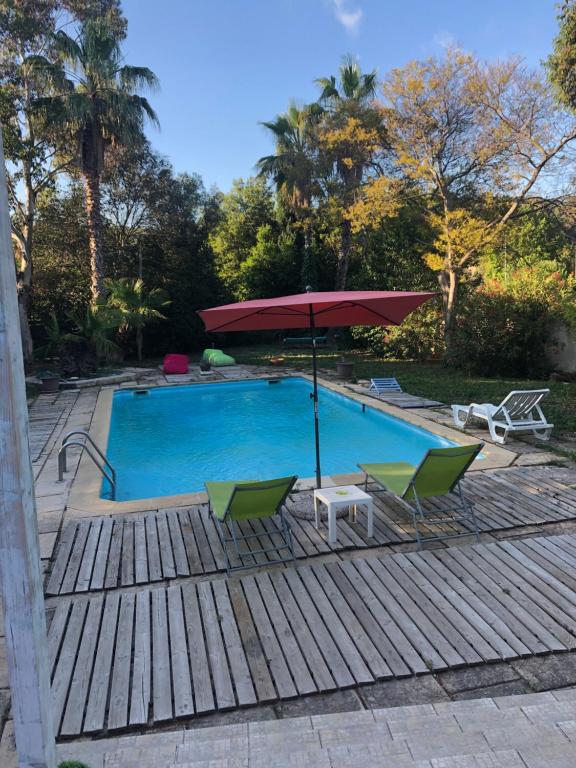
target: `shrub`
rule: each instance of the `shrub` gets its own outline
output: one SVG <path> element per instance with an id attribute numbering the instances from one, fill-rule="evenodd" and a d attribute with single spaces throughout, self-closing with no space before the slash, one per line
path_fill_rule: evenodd
<path id="1" fill-rule="evenodd" d="M 546 349 L 552 340 L 553 328 L 557 322 L 572 323 L 574 310 L 574 286 L 572 280 L 563 278 L 558 274 L 545 274 L 536 267 L 519 271 L 513 275 L 508 285 L 492 280 L 470 295 L 461 304 L 449 362 L 469 372 L 484 375 L 511 377 L 544 377 L 550 374 L 552 367 L 547 356 Z"/>
<path id="2" fill-rule="evenodd" d="M 441 306 L 436 302 L 431 302 L 412 313 L 399 327 L 362 327 L 358 326 L 351 329 L 351 333 L 354 340 L 374 353 L 386 359 L 425 360 L 440 358 L 444 352 L 443 326 Z"/>

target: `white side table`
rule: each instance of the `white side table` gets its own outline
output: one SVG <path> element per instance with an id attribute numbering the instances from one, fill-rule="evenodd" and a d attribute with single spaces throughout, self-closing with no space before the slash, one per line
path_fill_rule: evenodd
<path id="1" fill-rule="evenodd" d="M 319 501 L 327 505 L 328 517 L 328 541 L 332 544 L 337 541 L 336 512 L 338 508 L 349 507 L 349 521 L 356 520 L 357 505 L 362 505 L 366 507 L 367 517 L 367 537 L 373 537 L 373 500 L 371 496 L 356 486 L 350 485 L 318 489 L 314 490 L 315 527 L 319 529 L 320 521 L 320 514 L 318 506 Z"/>

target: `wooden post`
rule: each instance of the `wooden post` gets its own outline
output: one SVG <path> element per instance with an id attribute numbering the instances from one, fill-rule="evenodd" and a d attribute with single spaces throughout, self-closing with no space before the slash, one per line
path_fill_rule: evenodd
<path id="1" fill-rule="evenodd" d="M 10 219 L 2 138 L 0 129 L 0 583 L 2 590 L 8 663 L 10 675 L 12 713 L 20 768 L 54 768 L 56 763 L 54 730 L 52 719 L 52 698 L 49 679 L 46 627 L 34 491 L 34 483 L 28 443 L 28 422 L 25 383 L 16 289 L 14 256 L 12 251 Z"/>

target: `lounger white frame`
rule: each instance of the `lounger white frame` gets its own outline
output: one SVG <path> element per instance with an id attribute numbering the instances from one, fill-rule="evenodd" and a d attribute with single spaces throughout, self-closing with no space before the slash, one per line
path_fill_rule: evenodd
<path id="1" fill-rule="evenodd" d="M 549 389 L 540 390 L 512 390 L 498 406 L 489 403 L 464 405 L 452 404 L 452 414 L 456 426 L 465 429 L 473 418 L 486 421 L 493 441 L 502 444 L 506 442 L 509 433 L 520 432 L 532 432 L 535 437 L 540 440 L 549 440 L 554 425 L 548 423 L 540 406 L 541 401 L 549 394 Z"/>
<path id="2" fill-rule="evenodd" d="M 375 391 L 378 395 L 396 392 L 397 393 L 402 393 L 403 391 L 401 387 L 395 378 L 372 378 L 370 384 L 369 391 Z"/>

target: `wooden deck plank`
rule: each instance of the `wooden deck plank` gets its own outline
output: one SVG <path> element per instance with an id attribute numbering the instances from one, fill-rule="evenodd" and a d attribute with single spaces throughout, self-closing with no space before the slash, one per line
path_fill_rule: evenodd
<path id="1" fill-rule="evenodd" d="M 488 552 L 482 552 L 483 559 L 511 585 L 511 593 L 517 597 L 518 602 L 524 605 L 534 619 L 540 623 L 554 640 L 562 646 L 555 649 L 560 650 L 572 647 L 574 637 L 571 633 L 576 627 L 576 622 L 557 606 L 561 599 L 559 593 L 550 599 L 551 592 L 541 580 L 537 579 L 538 588 L 534 587 L 530 572 L 523 568 L 521 577 L 514 567 L 515 561 L 509 557 L 500 559 L 498 548 L 494 547 Z M 574 607 L 571 603 L 568 608 L 569 612 L 574 611 Z M 565 625 L 569 624 L 570 630 L 566 630 Z M 563 585 L 557 584 L 559 590 Z"/>
<path id="2" fill-rule="evenodd" d="M 117 633 L 112 671 L 108 717 L 108 729 L 113 730 L 126 727 L 128 723 L 130 696 L 129 691 L 131 671 L 131 662 L 134 627 L 135 600 L 135 593 L 124 593 L 121 598 Z"/>
<path id="3" fill-rule="evenodd" d="M 104 585 L 107 564 L 109 555 L 110 543 L 113 526 L 113 518 L 104 518 L 102 522 L 98 547 L 95 558 L 90 587 L 91 590 L 98 590 L 103 589 Z"/>
<path id="4" fill-rule="evenodd" d="M 87 617 L 81 640 L 64 716 L 62 727 L 60 731 L 61 735 L 77 735 L 81 733 L 85 707 L 94 660 L 103 605 L 103 596 L 100 595 L 89 601 Z"/>
<path id="5" fill-rule="evenodd" d="M 338 587 L 342 595 L 348 602 L 357 622 L 363 627 L 374 643 L 381 651 L 392 673 L 397 677 L 409 676 L 412 672 L 376 618 L 369 609 L 369 605 L 374 603 L 375 599 L 373 595 L 369 599 L 364 599 L 345 573 L 345 569 L 338 563 L 326 563 L 326 569 Z"/>
<path id="6" fill-rule="evenodd" d="M 312 570 L 310 566 L 305 566 L 298 569 L 298 573 L 310 596 L 330 633 L 337 644 L 344 659 L 354 678 L 357 683 L 370 682 L 374 679 L 349 633 L 334 609 L 323 590 L 320 581 L 315 577 L 319 570 Z"/>
<path id="7" fill-rule="evenodd" d="M 151 665 L 150 592 L 146 590 L 136 594 L 135 625 L 133 662 L 131 694 L 129 713 L 129 725 L 139 725 L 147 723 L 149 718 L 151 695 Z M 144 521 L 141 527 L 145 533 Z"/>
<path id="8" fill-rule="evenodd" d="M 328 691 L 338 688 L 322 653 L 309 629 L 302 613 L 290 590 L 282 572 L 275 572 L 270 575 L 271 581 L 281 603 L 292 630 L 297 639 L 303 654 L 307 662 L 316 685 L 319 691 Z"/>
<path id="9" fill-rule="evenodd" d="M 215 707 L 208 657 L 203 630 L 196 588 L 194 584 L 187 584 L 182 587 L 182 592 L 191 668 L 192 682 L 196 712 L 201 713 L 213 711 Z"/>
<path id="10" fill-rule="evenodd" d="M 338 647 L 324 623 L 316 607 L 298 574 L 299 569 L 289 569 L 284 574 L 286 581 L 295 600 L 298 605 L 319 648 L 321 648 L 334 679 L 340 688 L 350 687 L 354 685 L 355 680 L 346 663 Z"/>
<path id="11" fill-rule="evenodd" d="M 162 580 L 162 572 L 158 536 L 155 513 L 150 513 L 145 516 L 146 538 L 147 542 L 149 578 L 151 582 Z"/>
<path id="12" fill-rule="evenodd" d="M 152 665 L 153 677 L 153 703 L 154 721 L 163 721 L 172 719 L 173 715 L 172 702 L 172 689 L 170 655 L 168 636 L 168 623 L 166 603 L 166 591 L 162 589 L 154 589 L 151 594 L 152 598 L 152 631 L 153 661 Z"/>
<path id="13" fill-rule="evenodd" d="M 91 733 L 100 731 L 104 728 L 105 716 L 108 699 L 109 685 L 112 666 L 114 645 L 120 601 L 120 593 L 111 593 L 106 596 L 101 630 L 98 643 L 92 681 L 89 694 L 84 723 L 84 733 Z"/>
<path id="14" fill-rule="evenodd" d="M 350 636 L 374 679 L 386 679 L 393 676 L 390 667 L 385 660 L 369 635 L 364 629 L 351 609 L 336 583 L 332 578 L 331 571 L 324 565 L 321 569 L 314 569 L 313 574 L 319 584 L 319 588 L 323 589 L 333 609 L 344 626 L 350 630 Z"/>
<path id="15" fill-rule="evenodd" d="M 190 570 L 185 546 L 178 516 L 175 510 L 167 513 L 167 518 L 173 550 L 176 575 L 184 577 L 190 575 Z"/>
<path id="16" fill-rule="evenodd" d="M 226 570 L 226 562 L 224 553 L 222 548 L 222 544 L 219 538 L 212 516 L 207 513 L 202 515 L 201 514 L 200 519 L 204 527 L 206 533 L 206 537 L 209 543 L 214 561 L 216 570 Z"/>
<path id="17" fill-rule="evenodd" d="M 247 576 L 242 579 L 242 585 L 249 605 L 265 656 L 268 662 L 278 695 L 282 698 L 290 698 L 296 696 L 298 692 L 291 676 L 290 671 L 258 590 L 254 576 Z"/>
<path id="18" fill-rule="evenodd" d="M 56 607 L 48 633 L 48 656 L 50 668 L 50 678 L 52 675 L 57 658 L 65 633 L 65 629 L 68 622 L 71 604 L 71 599 L 60 599 Z"/>
<path id="19" fill-rule="evenodd" d="M 190 509 L 189 513 L 195 540 L 198 549 L 200 560 L 204 573 L 212 573 L 218 570 L 214 558 L 213 554 L 208 541 L 203 523 L 201 519 L 209 514 L 203 509 Z"/>
<path id="20" fill-rule="evenodd" d="M 110 545 L 105 581 L 104 585 L 106 589 L 115 589 L 119 582 L 119 578 L 120 560 L 122 548 L 123 524 L 123 520 L 116 519 L 113 526 Z"/>
<path id="21" fill-rule="evenodd" d="M 52 708 L 54 725 L 58 733 L 67 697 L 70 684 L 78 656 L 78 651 L 82 635 L 82 630 L 88 606 L 86 601 L 74 601 L 72 608 L 52 682 L 53 707 Z"/>
<path id="22" fill-rule="evenodd" d="M 380 562 L 414 602 L 421 616 L 425 617 L 424 621 L 420 620 L 420 626 L 425 628 L 429 637 L 443 657 L 447 660 L 450 666 L 454 667 L 480 663 L 482 659 L 456 627 L 448 621 L 448 616 L 433 603 L 424 590 L 420 589 L 402 566 L 404 561 L 400 558 L 389 559 L 383 557 Z"/>
<path id="23" fill-rule="evenodd" d="M 240 635 L 246 654 L 247 662 L 249 666 L 257 697 L 259 702 L 272 702 L 278 698 L 268 667 L 258 634 L 254 626 L 252 618 L 240 581 L 236 580 L 228 580 L 228 590 Z"/>
<path id="24" fill-rule="evenodd" d="M 194 707 L 191 676 L 188 657 L 188 650 L 181 591 L 180 587 L 172 587 L 167 589 L 169 625 L 170 631 L 170 656 L 172 672 L 174 705 L 174 714 L 176 718 L 189 715 L 194 713 Z"/>
<path id="25" fill-rule="evenodd" d="M 97 519 L 91 524 L 85 548 L 80 565 L 74 589 L 75 592 L 85 592 L 89 590 L 102 526 L 102 520 Z"/>
<path id="26" fill-rule="evenodd" d="M 257 700 L 248 664 L 236 622 L 226 585 L 223 579 L 212 582 L 218 615 L 221 619 L 221 626 L 237 697 L 240 706 L 255 704 Z"/>
<path id="27" fill-rule="evenodd" d="M 168 528 L 166 513 L 157 513 L 156 516 L 162 573 L 164 579 L 170 579 L 175 578 L 176 574 L 172 545 Z"/>
<path id="28" fill-rule="evenodd" d="M 209 582 L 198 582 L 197 587 L 197 592 L 208 649 L 208 653 L 218 708 L 223 709 L 233 708 L 236 702 L 228 665 L 228 661 L 220 630 L 220 624 L 214 602 L 211 586 Z"/>
<path id="29" fill-rule="evenodd" d="M 284 613 L 283 609 L 273 588 L 268 573 L 262 573 L 257 581 L 261 597 L 287 662 L 299 695 L 305 695 L 311 693 L 315 693 L 317 689 L 306 660 L 301 650 Z"/>
<path id="30" fill-rule="evenodd" d="M 60 589 L 60 593 L 67 594 L 74 592 L 78 574 L 82 561 L 82 557 L 90 529 L 90 523 L 86 522 L 82 522 L 78 524 L 75 540 L 73 547 Z"/>
<path id="31" fill-rule="evenodd" d="M 470 617 L 476 617 L 476 626 L 492 646 L 501 653 L 503 659 L 528 656 L 532 653 L 531 649 L 520 640 L 514 630 L 514 624 L 511 625 L 496 607 L 501 608 L 497 602 L 492 600 L 491 595 L 482 587 L 478 585 L 479 589 L 473 590 L 468 584 L 465 576 L 459 569 L 457 563 L 452 562 L 450 568 L 447 562 L 439 560 L 435 553 L 431 551 L 420 553 L 422 560 L 439 575 L 442 580 L 447 583 L 456 596 L 457 604 L 461 605 L 463 610 L 468 610 L 463 606 L 468 606 L 471 610 Z M 452 591 L 444 592 L 450 598 Z"/>
<path id="32" fill-rule="evenodd" d="M 135 554 L 134 549 L 134 520 L 125 520 L 123 528 L 123 538 L 121 564 L 121 586 L 130 586 L 134 584 L 134 558 Z"/>
<path id="33" fill-rule="evenodd" d="M 134 522 L 134 580 L 136 584 L 143 584 L 148 583 L 149 579 L 147 546 L 146 539 L 146 525 L 144 517 L 138 517 Z"/>
<path id="34" fill-rule="evenodd" d="M 422 589 L 430 589 L 430 594 L 433 601 L 459 630 L 461 634 L 471 642 L 484 661 L 488 662 L 517 657 L 517 653 L 498 635 L 495 636 L 494 630 L 466 599 L 452 587 L 446 576 L 446 572 L 439 573 L 422 557 L 415 558 L 408 554 L 405 556 L 407 572 Z M 470 593 L 467 597 L 475 597 Z"/>
<path id="35" fill-rule="evenodd" d="M 186 551 L 190 571 L 190 575 L 199 575 L 204 573 L 204 571 L 194 535 L 193 529 L 188 509 L 181 509 L 178 513 L 184 544 Z"/>
<path id="36" fill-rule="evenodd" d="M 443 551 L 436 551 L 436 557 L 467 585 L 471 591 L 475 594 L 495 612 L 514 633 L 519 640 L 534 654 L 544 653 L 550 651 L 548 647 L 532 629 L 527 627 L 523 620 L 527 618 L 530 625 L 534 624 L 530 617 L 524 616 L 525 610 L 520 611 L 521 618 L 518 617 L 518 613 L 514 608 L 514 601 L 492 580 L 488 578 L 483 569 L 470 560 L 470 547 L 462 558 L 456 548 L 453 550 L 448 558 Z"/>
<path id="37" fill-rule="evenodd" d="M 446 662 L 428 637 L 427 633 L 422 630 L 417 615 L 413 615 L 412 611 L 415 607 L 412 601 L 406 600 L 406 596 L 402 589 L 397 589 L 395 583 L 386 570 L 381 567 L 377 561 L 371 559 L 363 562 L 354 561 L 353 565 L 382 604 L 386 612 L 400 629 L 405 638 L 409 638 L 409 642 L 401 646 L 396 646 L 405 659 L 407 663 L 411 664 L 404 655 L 405 646 L 413 645 L 420 657 L 420 662 L 425 668 L 440 669 L 446 668 Z M 412 655 L 412 664 L 414 660 Z"/>

